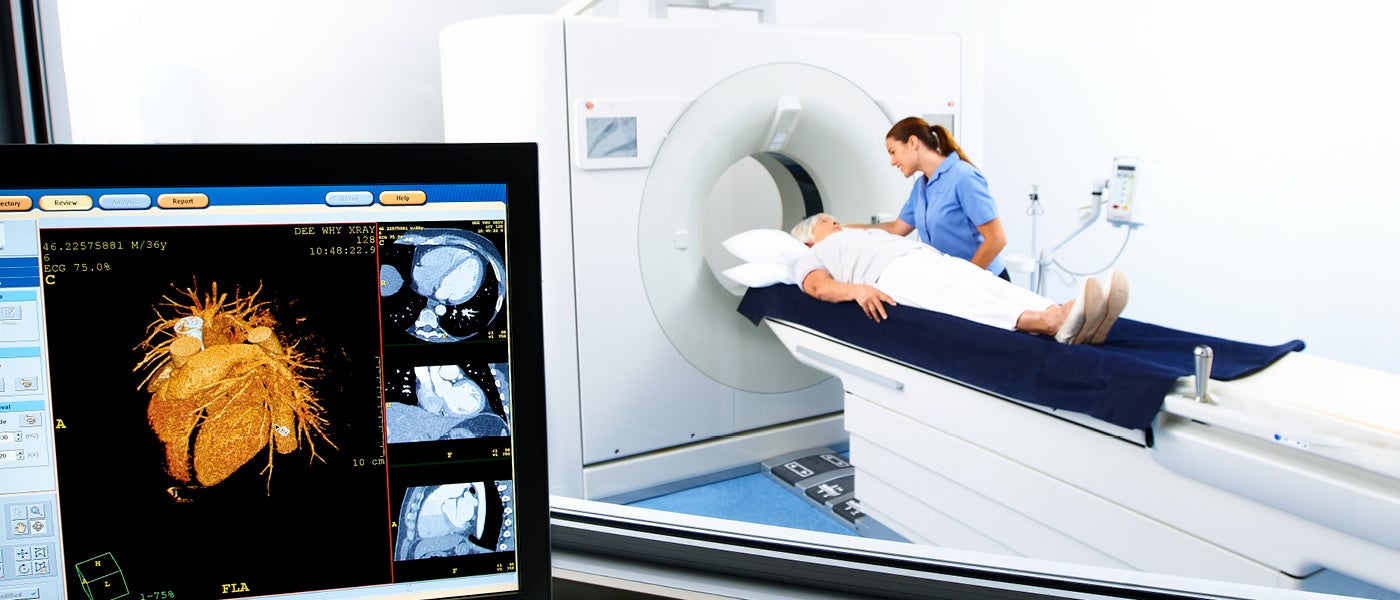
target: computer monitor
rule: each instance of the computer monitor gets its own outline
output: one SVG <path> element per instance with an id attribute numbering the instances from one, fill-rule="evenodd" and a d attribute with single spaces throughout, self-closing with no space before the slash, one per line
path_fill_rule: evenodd
<path id="1" fill-rule="evenodd" d="M 537 158 L 534 144 L 330 144 L 322 145 L 0 145 L 0 510 L 7 528 L 0 540 L 0 597 L 157 600 L 291 596 L 299 598 L 547 598 L 550 580 L 539 252 Z"/>

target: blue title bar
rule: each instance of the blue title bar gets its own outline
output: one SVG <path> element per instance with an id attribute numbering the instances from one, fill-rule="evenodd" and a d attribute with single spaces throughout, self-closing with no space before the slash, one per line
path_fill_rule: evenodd
<path id="1" fill-rule="evenodd" d="M 94 199 L 94 208 L 106 210 L 139 210 L 151 207 L 150 199 L 156 199 L 163 195 L 182 195 L 201 194 L 208 197 L 208 207 L 221 206 L 315 205 L 340 206 L 364 206 L 370 203 L 344 201 L 349 198 L 378 199 L 383 192 L 421 192 L 428 203 L 507 202 L 507 192 L 505 183 L 437 184 L 404 184 L 301 186 L 228 187 L 136 188 L 78 188 L 0 189 L 0 196 L 26 196 L 33 200 L 35 209 L 40 209 L 39 199 L 43 196 L 87 195 Z M 108 196 L 107 202 L 97 202 L 102 196 Z"/>

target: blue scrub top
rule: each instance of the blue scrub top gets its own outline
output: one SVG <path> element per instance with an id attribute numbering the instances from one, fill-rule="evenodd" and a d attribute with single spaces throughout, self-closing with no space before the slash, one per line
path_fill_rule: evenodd
<path id="1" fill-rule="evenodd" d="M 922 241 L 949 255 L 969 260 L 985 239 L 976 228 L 998 217 L 995 201 L 990 195 L 986 179 L 975 167 L 964 161 L 955 153 L 950 153 L 935 171 L 931 179 L 921 173 L 914 184 L 909 197 L 901 211 L 899 218 L 915 227 Z M 992 274 L 999 274 L 1006 268 L 1002 257 L 999 253 L 987 268 Z"/>

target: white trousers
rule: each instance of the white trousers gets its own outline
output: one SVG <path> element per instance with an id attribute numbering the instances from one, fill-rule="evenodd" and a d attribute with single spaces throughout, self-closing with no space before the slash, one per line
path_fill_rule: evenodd
<path id="1" fill-rule="evenodd" d="M 931 248 L 919 248 L 895 260 L 883 270 L 874 286 L 890 296 L 899 304 L 943 313 L 999 328 L 1013 330 L 1021 314 L 1027 310 L 1043 310 L 1058 303 L 1011 283 L 965 260 L 945 255 Z"/>

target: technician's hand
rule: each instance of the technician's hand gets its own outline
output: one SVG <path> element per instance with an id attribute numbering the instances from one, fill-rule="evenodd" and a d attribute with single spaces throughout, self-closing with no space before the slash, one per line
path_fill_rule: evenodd
<path id="1" fill-rule="evenodd" d="M 896 302 L 889 296 L 878 289 L 868 285 L 856 285 L 852 292 L 853 298 L 861 307 L 867 316 L 877 322 L 887 318 L 885 305 L 895 306 Z"/>

